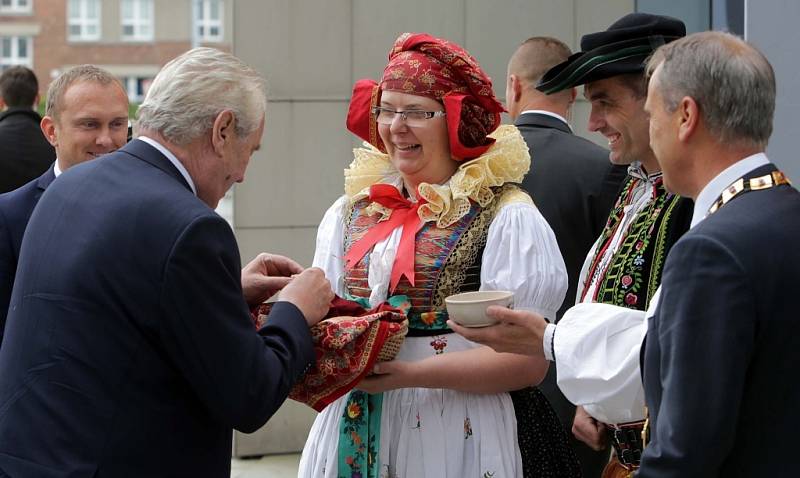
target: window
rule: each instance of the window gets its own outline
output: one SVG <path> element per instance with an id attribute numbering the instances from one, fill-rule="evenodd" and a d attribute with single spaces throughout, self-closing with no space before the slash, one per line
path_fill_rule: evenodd
<path id="1" fill-rule="evenodd" d="M 0 14 L 28 14 L 32 13 L 32 0 L 0 0 Z"/>
<path id="2" fill-rule="evenodd" d="M 195 25 L 197 40 L 201 42 L 221 42 L 223 38 L 223 12 L 224 4 L 223 0 L 195 0 L 195 9 L 196 19 Z"/>
<path id="3" fill-rule="evenodd" d="M 21 65 L 32 68 L 32 53 L 33 45 L 31 37 L 21 36 L 5 36 L 0 38 L 0 70 L 4 70 L 10 66 Z"/>
<path id="4" fill-rule="evenodd" d="M 153 0 L 121 0 L 121 13 L 122 39 L 130 41 L 151 41 L 153 38 Z"/>
<path id="5" fill-rule="evenodd" d="M 127 94 L 130 102 L 133 103 L 140 103 L 144 100 L 152 80 L 150 77 L 139 77 L 134 76 L 130 77 L 125 77 L 123 82 L 126 87 Z"/>
<path id="6" fill-rule="evenodd" d="M 70 40 L 83 41 L 99 40 L 100 36 L 100 0 L 69 0 L 68 5 L 68 37 Z"/>

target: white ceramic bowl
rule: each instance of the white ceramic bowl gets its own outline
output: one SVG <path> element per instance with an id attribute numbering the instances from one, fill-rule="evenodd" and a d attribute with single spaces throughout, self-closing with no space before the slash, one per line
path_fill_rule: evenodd
<path id="1" fill-rule="evenodd" d="M 482 327 L 492 325 L 497 322 L 486 315 L 486 310 L 490 305 L 495 305 L 513 308 L 513 293 L 509 291 L 476 291 L 452 295 L 446 298 L 445 301 L 449 317 L 458 324 L 467 327 Z"/>

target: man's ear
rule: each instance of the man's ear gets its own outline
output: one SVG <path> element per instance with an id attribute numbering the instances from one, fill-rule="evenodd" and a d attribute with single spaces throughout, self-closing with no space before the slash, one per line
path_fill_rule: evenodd
<path id="1" fill-rule="evenodd" d="M 221 155 L 226 146 L 231 142 L 235 133 L 235 127 L 236 121 L 234 113 L 229 110 L 224 110 L 215 117 L 212 129 L 212 145 L 214 150 L 217 154 Z"/>
<path id="2" fill-rule="evenodd" d="M 677 110 L 678 132 L 678 139 L 683 142 L 688 142 L 699 126 L 700 120 L 700 109 L 698 104 L 693 98 L 686 96 L 680 100 Z"/>
<path id="3" fill-rule="evenodd" d="M 571 106 L 575 101 L 577 97 L 577 89 L 576 87 L 572 87 L 571 89 L 570 87 L 570 98 L 569 105 Z"/>
<path id="4" fill-rule="evenodd" d="M 512 94 L 512 98 L 515 103 L 519 101 L 521 97 L 522 93 L 522 83 L 517 75 L 511 74 L 509 78 L 511 84 Z"/>
<path id="5" fill-rule="evenodd" d="M 44 116 L 40 123 L 41 132 L 42 130 L 44 136 L 53 147 L 55 147 L 58 145 L 56 129 L 55 122 L 53 118 L 49 116 Z"/>

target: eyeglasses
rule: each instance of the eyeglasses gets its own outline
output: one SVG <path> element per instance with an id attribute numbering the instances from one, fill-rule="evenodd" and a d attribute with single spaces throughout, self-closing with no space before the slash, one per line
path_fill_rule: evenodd
<path id="1" fill-rule="evenodd" d="M 425 127 L 426 121 L 435 117 L 443 117 L 446 113 L 443 111 L 430 111 L 416 110 L 396 111 L 389 108 L 379 107 L 373 107 L 372 111 L 378 123 L 386 125 L 390 125 L 393 121 L 396 115 L 400 115 L 401 119 L 407 126 L 414 127 Z"/>

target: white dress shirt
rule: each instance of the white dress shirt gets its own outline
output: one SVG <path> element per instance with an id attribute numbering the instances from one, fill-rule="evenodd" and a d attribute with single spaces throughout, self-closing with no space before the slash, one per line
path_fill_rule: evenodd
<path id="1" fill-rule="evenodd" d="M 197 194 L 195 185 L 185 166 L 179 161 L 175 155 L 159 142 L 149 137 L 140 135 L 137 139 L 147 143 L 155 148 L 165 156 L 178 170 L 187 182 L 195 195 Z"/>

